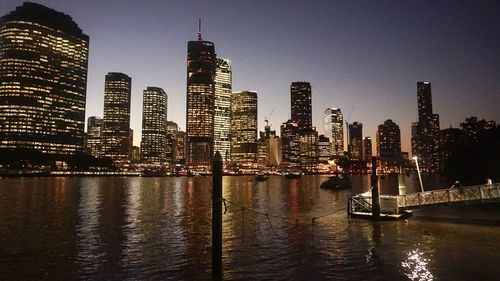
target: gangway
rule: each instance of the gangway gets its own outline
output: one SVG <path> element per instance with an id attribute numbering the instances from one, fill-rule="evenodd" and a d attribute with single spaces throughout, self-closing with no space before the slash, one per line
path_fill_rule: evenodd
<path id="1" fill-rule="evenodd" d="M 416 209 L 427 206 L 471 204 L 482 204 L 500 202 L 500 183 L 488 185 L 479 185 L 444 189 L 432 190 L 424 192 L 412 193 L 401 195 L 380 195 L 380 207 L 381 215 L 391 216 L 396 219 L 403 217 L 409 210 Z M 371 213 L 372 200 L 370 191 L 365 193 L 353 195 L 348 198 L 348 214 L 363 217 L 369 216 Z"/>

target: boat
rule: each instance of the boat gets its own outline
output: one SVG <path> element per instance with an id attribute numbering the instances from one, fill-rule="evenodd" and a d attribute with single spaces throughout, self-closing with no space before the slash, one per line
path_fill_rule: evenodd
<path id="1" fill-rule="evenodd" d="M 349 177 L 332 176 L 327 179 L 327 180 L 322 183 L 321 182 L 320 188 L 333 190 L 351 188 L 351 182 L 349 178 Z"/>
<path id="2" fill-rule="evenodd" d="M 259 173 L 260 174 L 256 174 L 255 176 L 255 180 L 258 181 L 266 181 L 268 179 L 268 175 Z"/>
<path id="3" fill-rule="evenodd" d="M 285 178 L 289 179 L 293 179 L 300 178 L 302 174 L 303 173 L 297 172 L 287 172 L 283 175 L 285 175 Z"/>

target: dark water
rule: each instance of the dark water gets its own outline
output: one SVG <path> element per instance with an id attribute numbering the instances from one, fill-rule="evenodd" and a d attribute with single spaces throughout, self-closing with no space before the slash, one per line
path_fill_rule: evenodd
<path id="1" fill-rule="evenodd" d="M 224 245 L 223 256 L 224 278 L 228 280 L 498 280 L 500 273 L 500 209 L 499 205 L 432 208 L 418 211 L 407 221 L 374 223 L 370 221 L 348 218 L 345 211 L 346 197 L 349 193 L 365 191 L 368 187 L 368 177 L 355 177 L 353 190 L 333 192 L 317 188 L 326 177 L 309 175 L 293 181 L 274 176 L 265 182 L 254 182 L 251 177 L 224 177 L 224 196 L 228 202 L 223 224 Z M 55 177 L 51 178 L 0 178 L 0 280 L 210 280 L 211 214 L 211 177 L 183 178 L 130 178 Z M 397 179 L 388 177 L 381 182 L 382 193 L 397 193 Z M 407 178 L 408 193 L 419 187 L 413 178 Z M 425 188 L 439 187 L 438 179 L 426 179 Z"/>

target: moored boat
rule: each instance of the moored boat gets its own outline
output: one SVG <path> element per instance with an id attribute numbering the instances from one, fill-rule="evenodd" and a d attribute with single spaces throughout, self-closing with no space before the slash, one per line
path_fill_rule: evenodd
<path id="1" fill-rule="evenodd" d="M 322 183 L 321 182 L 320 188 L 325 189 L 332 189 L 330 190 L 342 189 L 351 188 L 351 182 L 349 178 L 348 177 L 332 176 L 327 179 L 327 180 Z"/>

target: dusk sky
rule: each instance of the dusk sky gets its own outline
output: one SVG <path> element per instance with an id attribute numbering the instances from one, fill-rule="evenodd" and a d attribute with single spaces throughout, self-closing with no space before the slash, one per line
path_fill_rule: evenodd
<path id="1" fill-rule="evenodd" d="M 253 90 L 258 93 L 259 130 L 263 130 L 265 117 L 275 108 L 269 124 L 279 132 L 279 125 L 290 117 L 290 84 L 294 81 L 307 81 L 312 84 L 313 122 L 319 133 L 323 134 L 322 117 L 326 107 L 340 107 L 349 122 L 363 122 L 363 136 L 371 136 L 374 141 L 376 128 L 387 119 L 392 119 L 401 127 L 403 151 L 410 151 L 411 123 L 417 120 L 416 82 L 426 80 L 432 83 L 433 112 L 440 115 L 441 128 L 456 127 L 467 117 L 474 116 L 500 122 L 500 0 L 462 1 L 141 1 L 129 0 L 97 1 L 46 0 L 36 2 L 70 15 L 90 39 L 86 116 L 103 116 L 104 80 L 106 72 L 123 72 L 132 77 L 132 103 L 131 126 L 134 131 L 134 145 L 140 145 L 142 109 L 142 91 L 148 86 L 162 87 L 168 94 L 168 119 L 176 122 L 185 131 L 186 89 L 186 62 L 187 42 L 197 38 L 198 18 L 202 18 L 203 39 L 214 42 L 217 56 L 232 60 L 233 78 L 233 91 Z M 0 15 L 4 15 L 23 3 L 19 0 L 0 0 Z"/>

